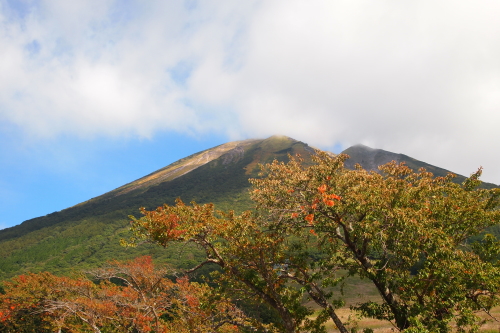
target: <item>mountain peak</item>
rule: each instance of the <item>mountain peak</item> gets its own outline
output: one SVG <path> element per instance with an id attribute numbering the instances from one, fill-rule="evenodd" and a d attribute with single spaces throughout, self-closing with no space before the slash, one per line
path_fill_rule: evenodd
<path id="1" fill-rule="evenodd" d="M 372 148 L 363 144 L 358 144 L 354 145 L 347 149 L 358 150 L 372 151 L 377 150 L 379 149 Z"/>
<path id="2" fill-rule="evenodd" d="M 239 160 L 250 147 L 257 144 L 262 150 L 270 153 L 274 153 L 289 149 L 293 145 L 300 142 L 285 135 L 274 135 L 266 139 L 249 139 L 229 142 L 191 155 L 177 161 L 165 167 L 134 181 L 118 188 L 108 193 L 114 196 L 125 194 L 131 191 L 142 188 L 148 188 L 159 184 L 166 181 L 170 181 L 182 176 L 204 165 L 217 159 L 221 158 L 224 165 Z"/>

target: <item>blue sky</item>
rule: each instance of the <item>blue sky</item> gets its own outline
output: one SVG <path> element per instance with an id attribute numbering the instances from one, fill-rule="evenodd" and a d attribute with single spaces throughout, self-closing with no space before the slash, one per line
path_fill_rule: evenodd
<path id="1" fill-rule="evenodd" d="M 410 2 L 392 1 L 286 0 L 213 1 L 17 0 L 0 0 L 0 228 L 18 224 L 25 220 L 60 210 L 123 185 L 189 154 L 232 140 L 284 134 L 323 149 L 337 149 L 359 143 L 404 154 L 467 175 L 483 165 L 485 181 L 500 183 L 500 58 L 500 4 L 496 1 L 428 1 Z"/>

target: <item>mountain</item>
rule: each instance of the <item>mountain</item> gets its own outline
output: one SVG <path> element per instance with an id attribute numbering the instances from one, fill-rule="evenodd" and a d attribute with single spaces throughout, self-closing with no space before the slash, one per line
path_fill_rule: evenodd
<path id="1" fill-rule="evenodd" d="M 404 162 L 409 167 L 414 170 L 424 168 L 428 171 L 432 172 L 434 176 L 445 177 L 450 171 L 415 159 L 406 155 L 394 153 L 380 149 L 374 149 L 360 144 L 351 147 L 343 151 L 343 153 L 347 154 L 351 157 L 345 162 L 345 167 L 353 169 L 355 164 L 360 164 L 365 170 L 378 170 L 378 166 L 395 160 L 398 163 Z M 490 189 L 499 186 L 489 183 L 482 183 L 482 188 Z M 460 175 L 456 175 L 455 182 L 462 183 L 467 177 Z"/>
<path id="2" fill-rule="evenodd" d="M 141 178 L 102 195 L 61 211 L 26 221 L 17 226 L 0 230 L 0 280 L 29 271 L 35 272 L 45 270 L 61 274 L 67 273 L 75 269 L 89 269 L 111 259 L 124 260 L 147 254 L 151 255 L 158 260 L 169 262 L 176 267 L 189 267 L 200 260 L 202 256 L 199 249 L 184 245 L 173 246 L 165 249 L 146 244 L 135 248 L 124 248 L 119 245 L 120 239 L 129 237 L 128 220 L 129 215 L 139 216 L 139 207 L 153 209 L 165 203 L 173 204 L 178 196 L 186 202 L 195 201 L 199 203 L 214 202 L 220 209 L 233 209 L 240 211 L 251 208 L 252 204 L 248 196 L 249 178 L 257 176 L 259 171 L 258 164 L 270 162 L 275 159 L 286 162 L 288 155 L 300 154 L 307 164 L 315 150 L 305 143 L 283 136 L 274 136 L 267 139 L 230 142 L 189 156 Z M 344 152 L 352 156 L 345 164 L 350 167 L 359 162 L 365 169 L 375 169 L 378 165 L 394 160 L 398 162 L 404 161 L 412 168 L 424 167 L 438 175 L 445 175 L 448 171 L 402 155 L 358 145 L 349 148 Z"/>
<path id="3" fill-rule="evenodd" d="M 134 249 L 121 247 L 119 243 L 120 239 L 129 237 L 127 216 L 131 215 L 140 216 L 139 207 L 153 209 L 165 203 L 174 204 L 176 198 L 180 197 L 186 202 L 195 201 L 199 203 L 213 202 L 221 209 L 233 209 L 241 211 L 252 207 L 248 194 L 248 178 L 257 176 L 259 171 L 258 164 L 270 162 L 274 159 L 287 160 L 288 154 L 300 154 L 306 158 L 315 151 L 306 144 L 284 136 L 274 136 L 264 140 L 247 140 L 227 143 L 189 156 L 146 176 L 100 196 L 61 211 L 26 221 L 19 225 L 0 231 L 0 280 L 23 272 L 47 270 L 56 273 L 66 273 L 75 268 L 86 269 L 111 259 L 124 260 L 147 254 L 180 267 L 191 266 L 201 255 L 199 250 L 180 245 L 164 250 L 155 246 L 144 245 Z"/>

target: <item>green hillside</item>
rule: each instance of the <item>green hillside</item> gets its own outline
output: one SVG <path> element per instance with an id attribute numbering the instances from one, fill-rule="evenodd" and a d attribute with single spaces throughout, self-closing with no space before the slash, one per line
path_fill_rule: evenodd
<path id="1" fill-rule="evenodd" d="M 314 150 L 306 144 L 287 137 L 274 136 L 264 140 L 249 140 L 232 142 L 191 155 L 144 177 L 100 196 L 64 210 L 26 221 L 15 227 L 0 230 L 0 280 L 29 271 L 37 272 L 46 270 L 58 274 L 65 274 L 71 271 L 91 268 L 111 259 L 124 260 L 147 254 L 151 255 L 157 260 L 168 262 L 177 267 L 189 267 L 200 260 L 202 254 L 199 249 L 188 246 L 180 246 L 164 249 L 145 244 L 136 248 L 122 248 L 119 243 L 119 239 L 129 237 L 129 215 L 139 216 L 139 207 L 153 209 L 165 203 L 172 205 L 177 197 L 187 202 L 194 200 L 199 203 L 213 202 L 220 208 L 241 211 L 253 207 L 248 195 L 249 184 L 247 179 L 258 176 L 258 163 L 266 163 L 276 159 L 284 161 L 288 159 L 288 154 L 294 155 L 298 153 L 308 161 Z M 346 164 L 351 168 L 356 162 L 368 169 L 391 160 L 404 161 L 411 167 L 416 169 L 424 167 L 440 176 L 449 172 L 401 154 L 396 154 L 363 146 L 355 146 L 344 151 L 353 157 Z"/>

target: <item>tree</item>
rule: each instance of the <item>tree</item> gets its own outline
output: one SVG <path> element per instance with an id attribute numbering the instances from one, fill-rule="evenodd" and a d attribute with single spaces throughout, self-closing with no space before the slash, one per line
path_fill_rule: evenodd
<path id="1" fill-rule="evenodd" d="M 0 296 L 0 332 L 48 332 L 55 332 L 57 327 L 54 324 L 56 317 L 47 313 L 40 315 L 43 308 L 42 299 L 54 299 L 62 296 L 64 294 L 55 288 L 58 283 L 52 274 L 48 273 L 41 273 L 37 275 L 32 274 L 19 276 L 5 283 L 4 287 L 4 291 Z"/>
<path id="2" fill-rule="evenodd" d="M 261 217 L 249 211 L 237 215 L 232 212 L 215 211 L 213 204 L 199 205 L 195 203 L 187 206 L 179 199 L 175 206 L 164 205 L 153 211 L 141 210 L 144 215 L 141 219 L 132 218 L 132 227 L 135 235 L 130 244 L 136 244 L 146 239 L 163 246 L 176 242 L 192 242 L 202 247 L 206 253 L 206 260 L 189 271 L 192 272 L 208 264 L 214 264 L 223 269 L 218 280 L 220 287 L 235 299 L 251 298 L 265 302 L 277 312 L 281 320 L 276 327 L 281 331 L 292 333 L 305 329 L 314 332 L 321 332 L 324 321 L 330 316 L 341 331 L 346 333 L 347 330 L 335 313 L 335 307 L 327 301 L 330 297 L 316 281 L 318 277 L 310 268 L 311 263 L 300 246 L 295 246 L 284 233 L 262 229 L 263 222 Z M 313 313 L 302 304 L 302 295 L 304 291 L 289 284 L 291 280 L 304 286 L 309 295 L 322 303 L 327 311 L 314 321 L 307 319 Z M 271 330 L 271 326 L 260 329 Z"/>
<path id="3" fill-rule="evenodd" d="M 298 158 L 286 163 L 275 162 L 264 167 L 266 178 L 252 180 L 254 187 L 252 197 L 257 203 L 258 209 L 269 215 L 264 226 L 280 234 L 297 234 L 307 229 L 317 234 L 319 247 L 331 261 L 349 272 L 371 280 L 381 295 L 383 303 L 365 303 L 357 307 L 364 315 L 392 321 L 399 330 L 417 327 L 435 332 L 449 332 L 452 319 L 461 331 L 466 328 L 474 330 L 480 321 L 473 313 L 480 310 L 488 312 L 498 301 L 500 274 L 498 263 L 490 258 L 498 258 L 498 242 L 489 236 L 471 249 L 466 243 L 469 238 L 500 222 L 500 212 L 498 208 L 500 189 L 486 190 L 476 188 L 480 183 L 481 168 L 461 185 L 453 183 L 454 174 L 435 178 L 423 169 L 414 172 L 403 164 L 389 163 L 379 167 L 380 173 L 364 170 L 358 165 L 355 170 L 345 169 L 343 163 L 348 155 L 331 156 L 319 151 L 313 158 L 316 164 L 305 169 Z M 328 276 L 328 264 L 317 268 Z"/>

